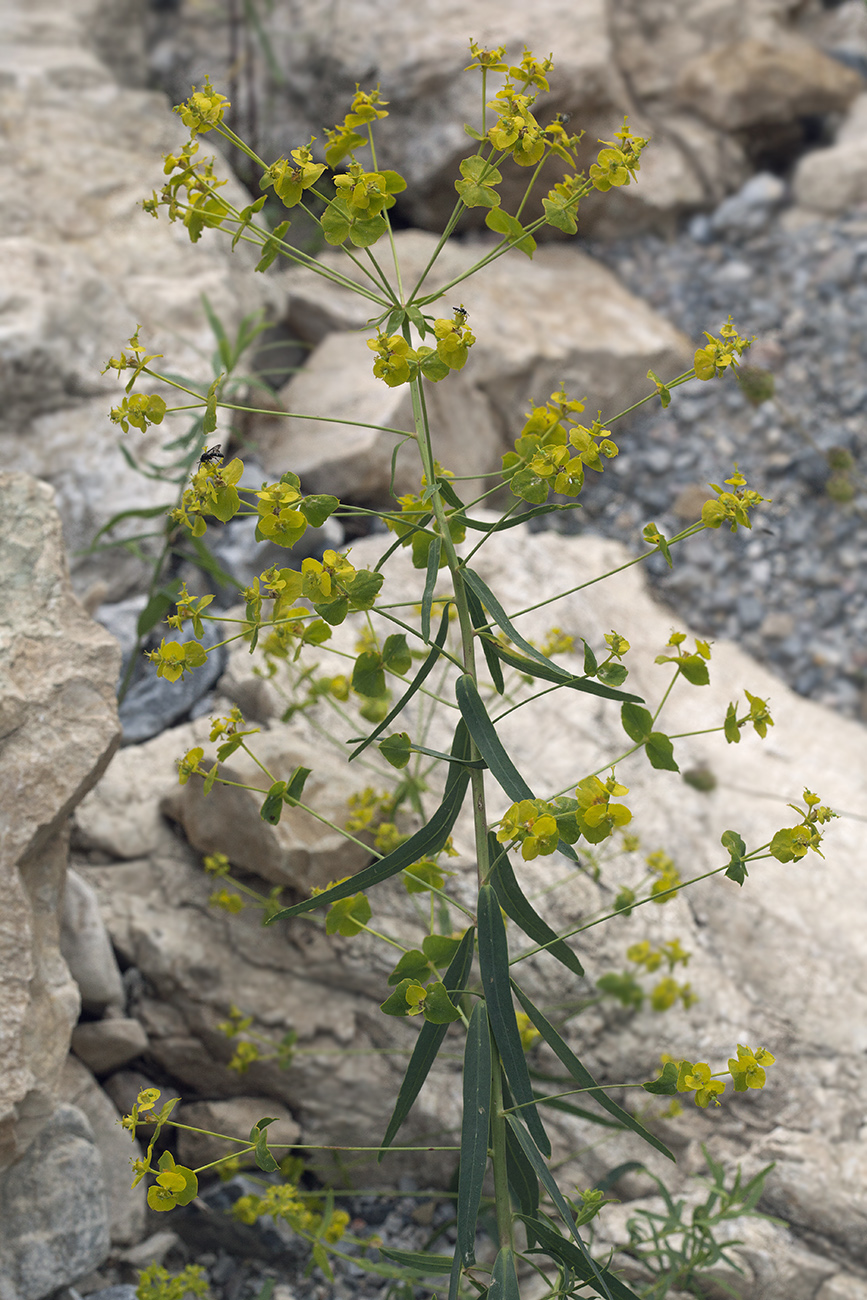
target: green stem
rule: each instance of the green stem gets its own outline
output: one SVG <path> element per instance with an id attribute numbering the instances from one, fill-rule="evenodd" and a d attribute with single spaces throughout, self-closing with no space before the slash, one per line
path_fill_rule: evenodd
<path id="1" fill-rule="evenodd" d="M 502 1068 L 496 1043 L 491 1031 L 492 1065 L 491 1110 L 491 1150 L 494 1180 L 495 1204 L 499 1243 L 501 1247 L 514 1245 L 513 1222 L 507 1172 L 506 1127 L 502 1078 Z"/>

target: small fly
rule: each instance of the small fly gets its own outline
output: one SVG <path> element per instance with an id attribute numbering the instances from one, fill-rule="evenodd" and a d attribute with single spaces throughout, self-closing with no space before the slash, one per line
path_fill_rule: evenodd
<path id="1" fill-rule="evenodd" d="M 223 456 L 221 445 L 217 444 L 203 452 L 200 458 L 200 464 L 205 464 L 217 460 L 221 460 Z"/>

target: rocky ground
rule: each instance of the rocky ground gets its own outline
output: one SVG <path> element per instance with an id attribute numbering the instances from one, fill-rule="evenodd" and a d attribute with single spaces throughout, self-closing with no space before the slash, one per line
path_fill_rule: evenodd
<path id="1" fill-rule="evenodd" d="M 667 412 L 654 403 L 632 417 L 620 438 L 621 452 L 611 471 L 584 490 L 584 511 L 559 516 L 558 525 L 615 536 L 635 549 L 642 525 L 652 518 L 669 537 L 696 516 L 695 495 L 709 481 L 722 482 L 736 461 L 750 484 L 772 500 L 758 513 L 753 531 L 723 536 L 707 533 L 684 544 L 671 571 L 658 555 L 648 565 L 658 596 L 706 635 L 732 638 L 779 673 L 798 693 L 864 719 L 867 615 L 867 481 L 864 477 L 867 394 L 863 358 L 867 310 L 867 211 L 863 207 L 842 218 L 798 225 L 766 212 L 764 228 L 750 233 L 745 219 L 720 228 L 699 217 L 677 238 L 667 242 L 653 236 L 592 248 L 637 293 L 696 341 L 731 315 L 742 334 L 757 336 L 743 363 L 771 372 L 775 395 L 755 406 L 733 377 L 676 391 Z"/>

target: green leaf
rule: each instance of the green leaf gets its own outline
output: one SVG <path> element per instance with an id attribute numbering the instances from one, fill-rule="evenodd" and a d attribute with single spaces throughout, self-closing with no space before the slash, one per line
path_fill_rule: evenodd
<path id="1" fill-rule="evenodd" d="M 493 833 L 489 833 L 489 849 L 491 862 L 497 862 L 491 873 L 490 879 L 501 907 L 507 914 L 533 942 L 545 946 L 545 950 L 555 957 L 575 975 L 583 978 L 584 972 L 581 962 L 565 941 L 557 938 L 556 933 L 535 911 L 521 890 L 508 856 L 497 842 Z"/>
<path id="2" fill-rule="evenodd" d="M 411 754 L 411 741 L 407 732 L 401 732 L 388 737 L 379 743 L 378 747 L 383 756 L 390 765 L 399 770 L 404 768 L 408 765 Z"/>
<path id="3" fill-rule="evenodd" d="M 346 202 L 341 196 L 337 196 L 330 203 L 323 214 L 320 223 L 326 242 L 334 246 L 344 243 L 350 233 L 350 215 Z"/>
<path id="4" fill-rule="evenodd" d="M 735 831 L 727 830 L 722 834 L 721 841 L 724 848 L 729 852 L 731 860 L 725 872 L 726 877 L 742 886 L 748 874 L 745 862 L 746 852 L 746 846 L 742 838 Z"/>
<path id="5" fill-rule="evenodd" d="M 512 245 L 531 259 L 536 248 L 536 240 L 526 232 L 520 220 L 498 207 L 492 209 L 487 215 L 485 221 L 489 229 L 508 238 Z"/>
<path id="6" fill-rule="evenodd" d="M 284 802 L 283 797 L 287 787 L 286 781 L 278 781 L 272 785 L 260 809 L 260 816 L 262 820 L 272 825 L 279 824 Z"/>
<path id="7" fill-rule="evenodd" d="M 426 936 L 422 942 L 423 953 L 427 960 L 439 968 L 448 966 L 460 946 L 460 940 L 447 936 L 435 934 Z"/>
<path id="8" fill-rule="evenodd" d="M 362 219 L 353 219 L 349 233 L 352 244 L 357 247 L 367 248 L 376 243 L 387 230 L 387 222 L 384 216 L 378 215 L 372 218 Z"/>
<path id="9" fill-rule="evenodd" d="M 382 721 L 358 746 L 349 756 L 347 761 L 351 761 L 367 748 L 399 715 L 430 673 L 439 658 L 447 636 L 449 625 L 449 608 L 447 605 L 442 614 L 440 625 L 432 649 L 405 693 Z"/>
<path id="10" fill-rule="evenodd" d="M 652 732 L 653 720 L 650 711 L 631 702 L 625 702 L 621 708 L 621 720 L 624 730 L 631 740 L 640 744 L 645 742 Z"/>
<path id="11" fill-rule="evenodd" d="M 673 756 L 673 747 L 670 738 L 662 732 L 653 731 L 647 739 L 645 750 L 652 767 L 657 770 L 680 771 L 679 767 Z"/>
<path id="12" fill-rule="evenodd" d="M 327 1252 L 321 1242 L 317 1240 L 313 1242 L 312 1249 L 312 1257 L 314 1261 L 323 1273 L 329 1282 L 333 1284 L 334 1280 L 333 1272 Z"/>
<path id="13" fill-rule="evenodd" d="M 410 1003 L 407 996 L 409 990 L 413 989 L 417 990 L 420 982 L 412 978 L 404 978 L 399 982 L 391 995 L 381 1004 L 380 1009 L 385 1015 L 396 1017 L 407 1017 L 418 1009 L 414 1003 Z"/>
<path id="14" fill-rule="evenodd" d="M 535 1106 L 526 1060 L 511 997 L 508 950 L 505 928 L 496 894 L 490 885 L 484 883 L 479 890 L 478 915 L 479 953 L 480 973 L 490 1021 L 507 1078 L 517 1104 L 523 1107 L 522 1113 L 540 1150 L 550 1157 L 551 1145 Z"/>
<path id="15" fill-rule="evenodd" d="M 307 780 L 312 770 L 299 765 L 294 771 L 283 794 L 283 800 L 288 806 L 293 807 L 300 801 Z"/>
<path id="16" fill-rule="evenodd" d="M 405 1120 L 424 1083 L 446 1035 L 448 1026 L 424 1023 L 421 1028 L 404 1077 L 400 1087 L 394 1109 L 381 1145 L 379 1156 L 380 1161 Z M 452 993 L 461 993 L 464 989 L 472 967 L 475 931 L 472 927 L 466 931 L 443 979 L 444 987 Z"/>
<path id="17" fill-rule="evenodd" d="M 598 662 L 592 649 L 586 641 L 582 638 L 584 646 L 584 675 L 591 677 L 595 676 L 598 670 Z"/>
<path id="18" fill-rule="evenodd" d="M 263 1126 L 276 1121 L 272 1119 L 265 1119 L 255 1126 L 251 1135 L 251 1141 L 255 1142 L 254 1154 L 257 1166 L 265 1172 L 273 1172 L 278 1169 L 279 1165 L 268 1149 L 267 1142 L 267 1133 Z"/>
<path id="19" fill-rule="evenodd" d="M 513 1131 L 524 1153 L 555 1205 L 565 1225 L 569 1230 L 577 1247 L 586 1270 L 584 1280 L 590 1281 L 601 1294 L 608 1294 L 598 1265 L 592 1260 L 574 1223 L 574 1217 L 544 1159 L 523 1124 L 516 1115 L 508 1114 L 505 1119 Z M 534 1220 L 533 1229 L 539 1235 L 536 1226 L 537 1221 Z"/>
<path id="20" fill-rule="evenodd" d="M 513 984 L 514 992 L 528 1017 L 579 1086 L 602 1107 L 622 1124 L 671 1160 L 676 1159 L 665 1145 L 648 1131 L 641 1123 L 615 1102 L 609 1098 L 574 1054 L 543 1014 L 517 986 Z"/>
<path id="21" fill-rule="evenodd" d="M 405 634 L 401 633 L 388 636 L 384 644 L 382 657 L 385 668 L 400 675 L 404 675 L 412 665 L 412 657 L 408 648 Z"/>
<path id="22" fill-rule="evenodd" d="M 515 767 L 501 742 L 482 702 L 475 683 L 469 674 L 463 674 L 456 680 L 455 693 L 459 707 L 470 734 L 495 778 L 509 797 L 514 801 L 534 798 L 534 794 Z"/>
<path id="23" fill-rule="evenodd" d="M 385 1258 L 389 1259 L 405 1268 L 426 1276 L 433 1275 L 443 1275 L 451 1272 L 453 1264 L 453 1257 L 423 1252 L 409 1252 L 379 1246 L 379 1253 Z"/>
<path id="24" fill-rule="evenodd" d="M 290 224 L 289 220 L 285 220 L 275 227 L 271 235 L 262 246 L 262 255 L 254 270 L 258 272 L 263 272 L 271 266 L 281 249 L 278 241 L 282 240 L 289 228 Z"/>
<path id="25" fill-rule="evenodd" d="M 429 643 L 430 637 L 430 623 L 433 598 L 439 567 L 442 539 L 437 536 L 432 542 L 428 553 L 425 584 L 421 604 L 421 634 L 424 641 Z"/>
<path id="26" fill-rule="evenodd" d="M 737 719 L 735 703 L 729 703 L 724 722 L 724 733 L 727 743 L 739 743 L 741 738 Z"/>
<path id="27" fill-rule="evenodd" d="M 428 986 L 423 1011 L 424 1017 L 427 1022 L 436 1025 L 447 1025 L 462 1019 L 461 1013 L 454 1005 L 449 997 L 444 985 L 441 981 L 436 981 Z"/>
<path id="28" fill-rule="evenodd" d="M 388 879 L 425 857 L 434 855 L 442 850 L 461 809 L 469 780 L 470 772 L 462 763 L 454 763 L 449 766 L 443 801 L 425 825 L 393 851 L 348 879 L 316 895 L 277 912 L 265 922 L 269 924 L 327 906 L 360 890 L 365 891 L 384 880 Z M 457 758 L 469 757 L 470 749 L 469 736 L 462 721 L 456 730 L 451 753 Z"/>
<path id="29" fill-rule="evenodd" d="M 480 640 L 487 665 L 494 688 L 499 694 L 504 694 L 504 679 L 499 658 L 488 636 L 481 636 Z M 487 628 L 487 619 L 480 601 L 470 587 L 465 586 L 465 590 L 471 622 L 475 630 Z"/>
<path id="30" fill-rule="evenodd" d="M 537 679 L 556 682 L 566 687 L 608 699 L 619 701 L 634 701 L 641 702 L 640 697 L 611 688 L 589 678 L 573 676 L 548 661 L 540 663 L 514 651 L 491 638 L 490 643 L 493 650 L 503 662 L 520 671 Z M 481 640 L 489 639 L 483 634 Z"/>
<path id="31" fill-rule="evenodd" d="M 412 949 L 403 954 L 388 978 L 389 986 L 399 985 L 403 980 L 411 980 L 422 983 L 431 977 L 431 973 L 429 963 L 424 953 L 418 949 Z"/>
<path id="32" fill-rule="evenodd" d="M 511 1127 L 506 1126 L 506 1153 L 507 1173 L 510 1190 L 522 1214 L 533 1216 L 539 1207 L 539 1181 L 533 1168 L 526 1156 Z"/>
<path id="33" fill-rule="evenodd" d="M 354 609 L 362 610 L 372 608 L 385 578 L 382 573 L 365 570 L 359 570 L 347 585 L 346 589 Z"/>
<path id="34" fill-rule="evenodd" d="M 615 687 L 619 687 L 626 679 L 628 675 L 628 670 L 624 664 L 611 662 L 613 663 L 604 664 L 599 668 L 598 675 L 599 679 L 608 685 Z"/>
<path id="35" fill-rule="evenodd" d="M 480 155 L 476 154 L 461 161 L 460 170 L 463 179 L 455 182 L 455 189 L 467 207 L 497 207 L 500 203 L 500 196 L 491 187 L 502 182 L 502 175 L 496 168 L 490 165 Z"/>
<path id="36" fill-rule="evenodd" d="M 298 508 L 310 525 L 314 527 L 321 527 L 339 505 L 339 499 L 332 495 L 320 494 L 308 496 L 298 503 Z"/>
<path id="37" fill-rule="evenodd" d="M 677 1091 L 677 1084 L 679 1069 L 677 1062 L 666 1062 L 660 1075 L 657 1079 L 642 1084 L 642 1089 L 653 1095 L 659 1095 L 666 1096 L 675 1095 Z"/>
<path id="38" fill-rule="evenodd" d="M 462 566 L 461 571 L 465 581 L 472 589 L 495 622 L 522 651 L 547 671 L 537 674 L 548 678 L 608 698 L 623 700 L 635 700 L 639 697 L 609 690 L 595 682 L 575 677 L 564 670 L 557 668 L 515 629 L 496 598 L 479 576 L 466 566 Z M 505 652 L 497 645 L 498 654 L 507 662 L 511 662 L 509 652 Z"/>
<path id="39" fill-rule="evenodd" d="M 487 1300 L 520 1300 L 520 1294 L 515 1263 L 514 1253 L 511 1247 L 505 1246 L 500 1249 L 495 1260 L 491 1278 L 491 1282 L 487 1292 Z"/>
<path id="40" fill-rule="evenodd" d="M 385 675 L 382 656 L 378 651 L 367 650 L 362 652 L 358 657 L 355 663 L 351 678 L 351 687 L 355 692 L 368 698 L 377 699 L 386 695 Z"/>
<path id="41" fill-rule="evenodd" d="M 485 1004 L 477 1000 L 472 1012 L 466 1038 L 463 1079 L 463 1114 L 460 1150 L 460 1170 L 457 1207 L 457 1245 L 464 1267 L 475 1264 L 475 1242 L 477 1221 L 488 1160 L 492 1066 L 490 1031 Z"/>
<path id="42" fill-rule="evenodd" d="M 528 1229 L 533 1231 L 538 1241 L 537 1249 L 557 1260 L 568 1270 L 609 1300 L 639 1300 L 639 1296 L 608 1269 L 589 1260 L 586 1255 L 567 1239 L 563 1237 L 545 1220 L 539 1216 L 527 1221 L 522 1214 Z"/>

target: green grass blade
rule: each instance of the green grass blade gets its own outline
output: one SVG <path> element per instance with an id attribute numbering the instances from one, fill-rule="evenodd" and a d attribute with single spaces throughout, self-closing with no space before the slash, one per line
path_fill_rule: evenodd
<path id="1" fill-rule="evenodd" d="M 479 963 L 489 1019 L 507 1078 L 516 1103 L 524 1108 L 522 1112 L 540 1150 L 550 1156 L 550 1143 L 535 1106 L 529 1073 L 513 1006 L 509 976 L 508 949 L 505 928 L 497 897 L 490 885 L 484 884 L 479 891 L 478 922 Z"/>
<path id="2" fill-rule="evenodd" d="M 609 1300 L 613 1300 L 611 1294 L 602 1278 L 599 1266 L 592 1260 L 574 1223 L 574 1217 L 544 1159 L 525 1127 L 515 1115 L 507 1115 L 506 1120 L 513 1131 L 525 1155 L 554 1204 L 565 1225 L 569 1230 L 584 1263 L 585 1273 L 584 1279 Z M 533 1220 L 533 1226 L 535 1231 L 537 1223 L 541 1224 L 541 1220 Z M 553 1236 L 559 1236 L 549 1228 Z"/>
<path id="3" fill-rule="evenodd" d="M 426 1021 L 421 1027 L 381 1146 L 379 1157 L 381 1162 L 386 1149 L 390 1146 L 412 1107 L 435 1059 L 448 1029 L 448 1025 L 436 1025 Z M 474 951 L 474 931 L 471 927 L 464 935 L 442 980 L 449 995 L 462 992 L 466 985 L 471 970 Z"/>
<path id="4" fill-rule="evenodd" d="M 459 516 L 460 522 L 471 530 L 488 533 L 505 531 L 520 525 L 535 517 L 584 508 L 580 503 L 576 503 L 537 506 L 505 521 L 485 522 L 465 516 Z"/>
<path id="5" fill-rule="evenodd" d="M 647 1130 L 641 1123 L 615 1102 L 609 1098 L 574 1054 L 544 1015 L 513 981 L 512 986 L 521 1005 L 535 1027 L 566 1068 L 578 1086 L 588 1090 L 586 1095 L 591 1097 L 626 1128 L 631 1130 L 673 1162 L 675 1157 L 664 1144 Z"/>
<path id="6" fill-rule="evenodd" d="M 447 636 L 449 624 L 449 605 L 444 610 L 436 637 L 430 652 L 404 694 L 388 714 L 349 756 L 347 761 L 351 761 L 355 758 L 386 730 L 418 690 L 432 670 L 439 658 Z"/>
<path id="7" fill-rule="evenodd" d="M 290 918 L 331 904 L 358 892 L 366 890 L 393 876 L 424 857 L 434 855 L 442 849 L 454 825 L 463 802 L 470 776 L 469 770 L 464 764 L 452 763 L 450 767 L 443 801 L 426 825 L 392 852 L 330 889 L 278 912 L 265 923 L 270 924 L 277 920 Z M 465 727 L 459 724 L 452 749 L 456 757 L 469 756 L 469 739 Z"/>
<path id="8" fill-rule="evenodd" d="M 232 350 L 224 327 L 206 295 L 202 294 L 201 299 L 209 324 L 217 342 L 219 355 L 222 367 L 228 374 L 233 368 Z"/>
<path id="9" fill-rule="evenodd" d="M 468 1028 L 464 1059 L 463 1086 L 463 1113 L 460 1156 L 460 1174 L 457 1207 L 457 1249 L 465 1268 L 475 1264 L 475 1236 L 484 1180 L 487 1169 L 490 1116 L 492 1056 L 488 1017 L 484 1003 L 479 1000 L 474 1007 Z"/>
<path id="10" fill-rule="evenodd" d="M 533 792 L 517 770 L 499 738 L 481 699 L 474 681 L 468 673 L 457 678 L 455 690 L 457 702 L 469 732 L 492 773 L 508 796 L 514 801 L 534 798 Z"/>
<path id="11" fill-rule="evenodd" d="M 533 942 L 546 946 L 546 950 L 577 976 L 583 977 L 584 971 L 581 962 L 565 941 L 558 939 L 554 930 L 539 916 L 521 890 L 508 857 L 491 834 L 491 861 L 496 863 L 490 878 L 500 904 L 506 913 Z"/>
<path id="12" fill-rule="evenodd" d="M 431 610 L 435 585 L 439 569 L 442 539 L 437 536 L 431 544 L 428 554 L 426 577 L 421 606 L 421 632 L 424 642 L 430 642 L 430 632 Z"/>

